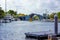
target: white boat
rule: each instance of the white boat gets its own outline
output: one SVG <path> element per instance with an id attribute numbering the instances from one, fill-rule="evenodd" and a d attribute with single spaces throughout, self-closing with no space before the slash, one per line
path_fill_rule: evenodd
<path id="1" fill-rule="evenodd" d="M 13 16 L 12 16 L 9 14 L 7 14 L 4 18 L 4 22 L 7 23 L 11 22 L 13 20 Z"/>

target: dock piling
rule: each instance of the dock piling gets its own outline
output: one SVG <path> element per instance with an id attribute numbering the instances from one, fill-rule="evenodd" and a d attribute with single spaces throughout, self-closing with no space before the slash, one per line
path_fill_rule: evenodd
<path id="1" fill-rule="evenodd" d="M 54 26 L 55 29 L 55 34 L 58 34 L 58 18 L 56 14 L 54 17 L 55 21 L 55 25 L 54 23 L 55 27 Z"/>

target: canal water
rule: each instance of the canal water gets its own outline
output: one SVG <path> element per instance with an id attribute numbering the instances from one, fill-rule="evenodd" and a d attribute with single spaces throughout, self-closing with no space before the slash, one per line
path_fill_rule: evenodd
<path id="1" fill-rule="evenodd" d="M 6 23 L 0 23 L 0 40 L 38 40 L 36 39 L 29 39 L 25 38 L 25 34 L 23 33 L 30 32 L 38 32 L 45 31 L 49 31 L 53 33 L 54 33 L 54 22 L 45 22 L 35 21 L 31 22 L 27 21 L 14 21 L 16 22 Z M 59 27 L 58 25 L 58 30 L 59 30 L 60 30 L 60 23 L 58 23 Z M 57 32 L 60 32 L 60 31 L 59 31 Z"/>

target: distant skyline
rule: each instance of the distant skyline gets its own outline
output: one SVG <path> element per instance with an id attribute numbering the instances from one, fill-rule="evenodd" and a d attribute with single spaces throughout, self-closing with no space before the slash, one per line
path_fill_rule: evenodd
<path id="1" fill-rule="evenodd" d="M 19 13 L 23 13 L 28 14 L 32 13 L 43 14 L 47 8 L 48 13 L 60 11 L 60 0 L 6 0 L 7 4 L 7 10 L 11 10 L 10 9 L 17 11 Z M 0 4 L 3 9 L 5 10 L 5 0 L 0 0 Z"/>

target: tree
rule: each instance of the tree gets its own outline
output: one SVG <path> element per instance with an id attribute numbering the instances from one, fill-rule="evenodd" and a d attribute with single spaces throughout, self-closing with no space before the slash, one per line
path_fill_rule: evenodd
<path id="1" fill-rule="evenodd" d="M 9 10 L 8 13 L 12 15 L 17 15 L 17 12 L 12 10 Z"/>
<path id="2" fill-rule="evenodd" d="M 39 16 L 35 15 L 33 16 L 34 20 L 39 20 Z"/>
<path id="3" fill-rule="evenodd" d="M 51 18 L 54 19 L 54 17 L 55 13 L 53 13 L 49 15 L 50 20 Z"/>
<path id="4" fill-rule="evenodd" d="M 21 13 L 17 14 L 20 16 L 27 16 L 25 14 Z"/>
<path id="5" fill-rule="evenodd" d="M 11 14 L 15 19 L 17 16 L 17 12 L 13 10 L 9 10 L 8 13 Z"/>
<path id="6" fill-rule="evenodd" d="M 57 15 L 60 20 L 60 12 L 57 12 Z"/>
<path id="7" fill-rule="evenodd" d="M 1 9 L 0 12 L 0 19 L 4 18 L 5 14 L 4 10 Z"/>

